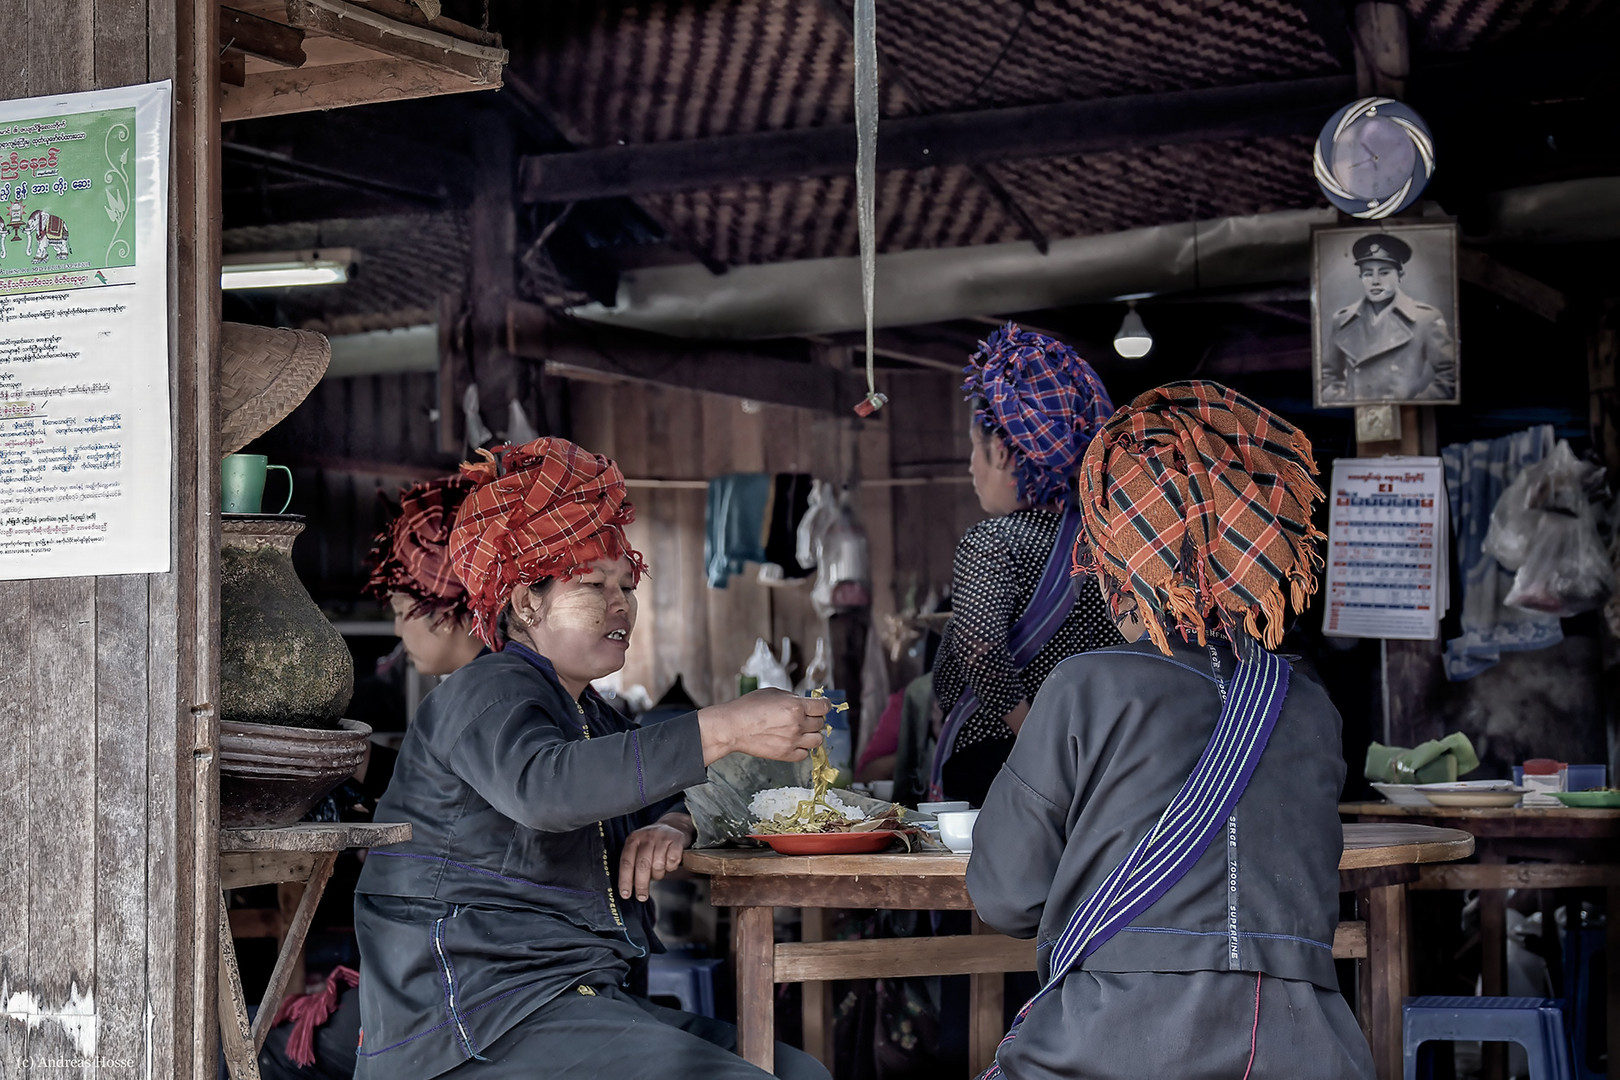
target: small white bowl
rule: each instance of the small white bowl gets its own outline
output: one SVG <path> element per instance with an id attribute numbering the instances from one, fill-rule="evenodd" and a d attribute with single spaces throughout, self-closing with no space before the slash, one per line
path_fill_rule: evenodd
<path id="1" fill-rule="evenodd" d="M 939 802 L 922 802 L 918 804 L 917 808 L 920 813 L 937 815 L 950 812 L 968 811 L 971 805 L 966 801 L 943 801 Z"/>
<path id="2" fill-rule="evenodd" d="M 972 853 L 974 825 L 979 814 L 979 810 L 944 811 L 938 815 L 939 833 L 941 841 L 955 853 Z"/>
<path id="3" fill-rule="evenodd" d="M 889 802 L 893 800 L 894 780 L 879 780 L 870 782 L 868 786 L 871 797 L 878 799 L 885 802 Z"/>

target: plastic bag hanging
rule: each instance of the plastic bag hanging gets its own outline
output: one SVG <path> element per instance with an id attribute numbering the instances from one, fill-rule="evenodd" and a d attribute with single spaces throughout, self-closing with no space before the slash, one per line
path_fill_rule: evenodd
<path id="1" fill-rule="evenodd" d="M 1550 456 L 1524 472 L 1504 494 L 1493 514 L 1491 530 L 1484 548 L 1506 566 L 1518 560 L 1513 586 L 1503 601 L 1509 607 L 1565 618 L 1604 606 L 1614 590 L 1614 569 L 1601 538 L 1587 492 L 1602 489 L 1603 468 L 1576 460 L 1566 441 L 1560 441 Z"/>
<path id="2" fill-rule="evenodd" d="M 775 688 L 789 691 L 792 687 L 792 683 L 782 662 L 775 656 L 764 638 L 757 638 L 753 651 L 741 667 L 741 675 L 755 677 L 759 688 Z"/>
<path id="3" fill-rule="evenodd" d="M 834 612 L 869 607 L 871 602 L 870 547 L 865 531 L 858 522 L 847 494 L 841 500 L 838 519 L 827 531 L 823 539 L 816 581 L 812 589 L 812 602 L 818 613 L 825 617 Z"/>
<path id="4" fill-rule="evenodd" d="M 832 677 L 830 661 L 825 637 L 817 636 L 813 657 L 806 666 L 803 678 L 795 685 L 795 692 L 805 696 L 814 687 L 832 688 Z"/>
<path id="5" fill-rule="evenodd" d="M 887 402 L 887 397 L 876 390 L 874 346 L 875 262 L 875 169 L 879 103 L 875 17 L 875 0 L 854 0 L 854 105 L 857 134 L 856 194 L 865 331 L 867 395 L 853 410 L 862 417 L 870 416 Z"/>

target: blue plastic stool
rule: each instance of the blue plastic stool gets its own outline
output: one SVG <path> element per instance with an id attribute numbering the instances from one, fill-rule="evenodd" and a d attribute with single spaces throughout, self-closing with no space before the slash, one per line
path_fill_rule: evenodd
<path id="1" fill-rule="evenodd" d="M 1516 1042 L 1524 1047 L 1528 1055 L 1530 1080 L 1573 1080 L 1559 1000 L 1538 998 L 1426 996 L 1406 999 L 1403 1008 L 1404 1080 L 1418 1080 L 1419 1048 L 1424 1042 L 1460 1040 L 1500 1042 Z"/>
<path id="2" fill-rule="evenodd" d="M 1589 1066 L 1586 1055 L 1591 1017 L 1592 960 L 1604 951 L 1606 927 L 1581 926 L 1578 905 L 1573 905 L 1570 914 L 1575 923 L 1566 928 L 1564 958 L 1564 989 L 1567 1006 L 1571 1011 L 1571 1039 L 1573 1050 L 1573 1073 L 1576 1080 L 1603 1080 L 1606 1074 L 1593 1071 Z"/>
<path id="3" fill-rule="evenodd" d="M 671 952 L 649 956 L 648 983 L 648 997 L 666 997 L 676 999 L 682 1011 L 711 1018 L 715 1018 L 714 972 L 724 962 L 718 959 L 702 958 L 678 952 Z"/>

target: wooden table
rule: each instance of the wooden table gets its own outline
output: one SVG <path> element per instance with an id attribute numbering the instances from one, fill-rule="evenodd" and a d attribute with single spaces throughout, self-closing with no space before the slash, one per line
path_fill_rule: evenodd
<path id="1" fill-rule="evenodd" d="M 1005 938 L 974 921 L 975 936 L 820 942 L 774 943 L 774 907 L 939 910 L 973 910 L 964 880 L 969 856 L 931 853 L 830 856 L 782 856 L 759 850 L 698 850 L 685 853 L 682 868 L 710 877 L 712 904 L 735 908 L 733 944 L 737 983 L 739 1054 L 769 1072 L 774 1066 L 774 988 L 777 983 L 956 974 L 970 975 L 969 1064 L 975 1075 L 990 1063 L 1004 1031 L 1003 972 L 1036 969 L 1034 941 Z M 1334 940 L 1335 957 L 1367 959 L 1371 991 L 1363 995 L 1363 1023 L 1382 1063 L 1393 1055 L 1395 1071 L 1380 1076 L 1400 1076 L 1400 1004 L 1406 992 L 1405 889 L 1423 863 L 1465 858 L 1474 848 L 1468 833 L 1412 824 L 1346 825 L 1340 887 L 1363 897 L 1364 921 L 1342 924 Z M 806 1049 L 820 1049 L 807 1030 Z"/>
<path id="2" fill-rule="evenodd" d="M 232 1080 L 259 1080 L 257 1058 L 302 952 L 309 928 L 339 853 L 345 849 L 380 847 L 402 842 L 411 838 L 410 824 L 303 823 L 284 827 L 222 830 L 220 834 L 220 873 L 222 893 L 218 921 L 220 971 L 217 1007 L 224 1053 Z M 264 996 L 250 1028 L 223 890 L 289 882 L 300 884 L 304 890 L 284 938 Z"/>
<path id="3" fill-rule="evenodd" d="M 1398 806 L 1383 802 L 1343 803 L 1340 813 L 1359 822 L 1404 822 L 1467 830 L 1477 838 L 1475 861 L 1461 864 L 1423 867 L 1412 888 L 1426 890 L 1480 890 L 1480 918 L 1482 949 L 1482 990 L 1487 995 L 1506 994 L 1506 890 L 1513 889 L 1605 888 L 1609 928 L 1620 924 L 1620 810 L 1558 808 L 1457 808 Z M 1620 934 L 1612 929 L 1607 934 L 1607 1030 L 1609 1047 L 1620 1045 Z M 1487 1080 L 1497 1080 L 1505 1074 L 1506 1058 L 1501 1044 L 1486 1044 Z"/>

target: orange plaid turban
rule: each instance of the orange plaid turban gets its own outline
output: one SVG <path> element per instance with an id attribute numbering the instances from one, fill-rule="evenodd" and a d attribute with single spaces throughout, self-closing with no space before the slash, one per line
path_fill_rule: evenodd
<path id="1" fill-rule="evenodd" d="M 448 547 L 455 515 L 474 484 L 472 480 L 459 474 L 420 483 L 401 492 L 400 503 L 386 528 L 374 538 L 374 547 L 368 560 L 372 568 L 365 592 L 385 600 L 397 592 L 411 597 L 414 602 L 407 618 L 432 616 L 436 624 L 450 618 L 465 618 L 469 613 L 465 590 L 451 563 Z"/>
<path id="2" fill-rule="evenodd" d="M 1281 644 L 1287 607 L 1300 614 L 1316 589 L 1322 534 L 1312 523 L 1312 506 L 1322 498 L 1309 440 L 1298 429 L 1239 393 L 1211 381 L 1176 382 L 1144 393 L 1110 419 L 1088 449 L 1080 470 L 1082 529 L 1074 551 L 1075 572 L 1097 572 L 1117 611 L 1129 593 L 1153 641 L 1168 655 L 1167 627 L 1204 645 L 1207 627 L 1216 620 L 1236 647 L 1243 633 L 1269 650 Z"/>
<path id="3" fill-rule="evenodd" d="M 485 461 L 463 464 L 462 473 L 477 485 L 463 504 L 450 539 L 450 556 L 456 573 L 466 587 L 477 634 L 488 645 L 496 647 L 496 618 L 516 585 L 530 585 L 549 578 L 571 578 L 587 573 L 592 562 L 628 557 L 639 577 L 646 569 L 641 555 L 629 547 L 623 529 L 635 519 L 622 474 L 617 464 L 563 439 L 543 438 L 520 446 L 478 451 Z"/>

